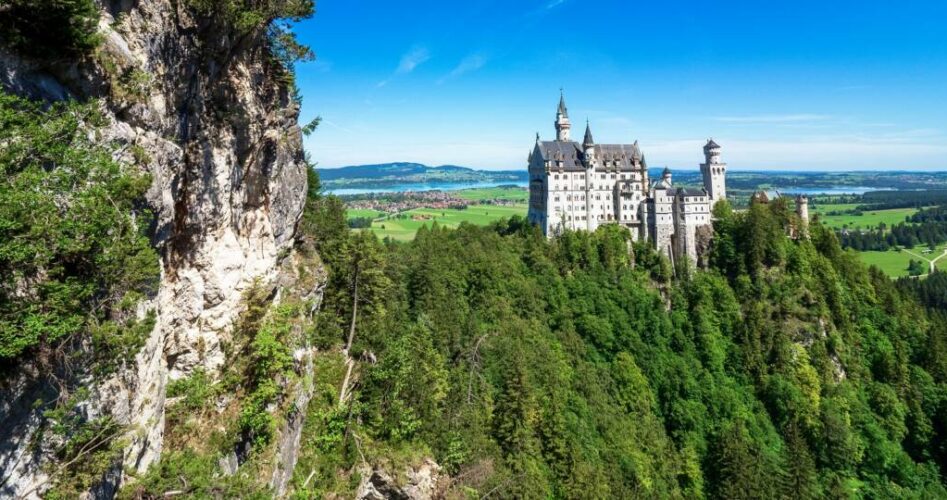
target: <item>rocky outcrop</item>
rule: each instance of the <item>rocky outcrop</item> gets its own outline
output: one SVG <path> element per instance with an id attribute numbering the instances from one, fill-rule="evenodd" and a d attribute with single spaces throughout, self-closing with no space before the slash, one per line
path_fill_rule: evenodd
<path id="1" fill-rule="evenodd" d="M 216 20 L 195 15 L 183 2 L 173 0 L 103 1 L 100 28 L 105 38 L 95 55 L 76 61 L 30 61 L 8 52 L 0 53 L 0 83 L 6 90 L 44 100 L 100 98 L 108 122 L 103 137 L 122 145 L 118 154 L 146 169 L 153 181 L 147 200 L 156 217 L 153 240 L 163 259 L 160 291 L 142 307 L 157 312 L 157 324 L 134 364 L 106 380 L 88 379 L 74 381 L 91 390 L 84 409 L 89 415 L 108 415 L 129 429 L 123 462 L 116 469 L 142 471 L 161 455 L 166 380 L 181 377 L 200 367 L 212 373 L 225 361 L 223 349 L 242 306 L 242 294 L 255 280 L 276 284 L 280 260 L 290 253 L 305 197 L 306 173 L 296 106 L 281 67 L 270 56 L 264 32 L 241 33 Z M 48 455 L 29 444 L 42 419 L 40 411 L 29 407 L 38 395 L 51 389 L 37 380 L 22 379 L 4 387 L 0 417 L 9 431 L 0 447 L 2 497 L 43 491 Z"/>
<path id="2" fill-rule="evenodd" d="M 438 496 L 440 478 L 440 466 L 431 460 L 427 460 L 418 467 L 408 468 L 405 472 L 406 484 L 402 485 L 381 468 L 371 469 L 367 468 L 361 472 L 363 478 L 355 495 L 358 500 L 430 500 Z"/>

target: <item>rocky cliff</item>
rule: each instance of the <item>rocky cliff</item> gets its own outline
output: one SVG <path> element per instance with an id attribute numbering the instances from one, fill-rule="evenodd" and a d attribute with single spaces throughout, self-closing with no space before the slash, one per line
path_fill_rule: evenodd
<path id="1" fill-rule="evenodd" d="M 152 241 L 162 256 L 160 290 L 140 307 L 157 312 L 157 324 L 132 366 L 104 379 L 85 374 L 73 384 L 90 389 L 81 411 L 89 418 L 107 414 L 126 429 L 123 463 L 114 467 L 95 495 L 109 497 L 120 482 L 123 471 L 143 471 L 159 457 L 162 449 L 166 383 L 200 368 L 214 374 L 225 361 L 225 347 L 243 305 L 242 295 L 256 281 L 274 289 L 280 276 L 280 262 L 290 255 L 306 192 L 306 169 L 297 119 L 299 111 L 284 69 L 271 54 L 265 30 L 238 30 L 213 15 L 199 15 L 182 0 L 114 0 L 99 3 L 101 41 L 93 53 L 78 57 L 27 57 L 7 48 L 0 52 L 0 83 L 7 92 L 49 101 L 67 99 L 98 100 L 108 120 L 103 137 L 120 145 L 119 154 L 143 166 L 154 180 L 146 200 L 156 218 Z M 52 388 L 26 365 L 17 378 L 4 384 L 0 414 L 4 429 L 0 433 L 0 496 L 35 496 L 49 486 L 50 452 L 34 443 L 35 432 L 43 426 L 42 413 L 30 404 Z"/>

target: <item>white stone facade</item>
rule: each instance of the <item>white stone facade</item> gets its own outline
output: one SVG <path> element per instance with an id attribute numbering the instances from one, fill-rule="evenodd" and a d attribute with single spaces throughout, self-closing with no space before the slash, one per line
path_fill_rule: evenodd
<path id="1" fill-rule="evenodd" d="M 557 133 L 555 141 L 542 141 L 537 134 L 535 146 L 529 157 L 530 197 L 528 218 L 531 223 L 539 225 L 547 236 L 553 237 L 565 230 L 580 230 L 593 231 L 603 224 L 617 224 L 629 229 L 634 241 L 651 241 L 657 249 L 676 261 L 684 257 L 697 262 L 701 228 L 711 225 L 711 208 L 715 202 L 726 198 L 725 184 L 726 164 L 721 161 L 721 147 L 711 140 L 704 148 L 705 163 L 701 165 L 703 188 L 674 188 L 670 171 L 666 169 L 658 182 L 650 183 L 646 159 L 636 142 L 630 145 L 614 144 L 595 144 L 588 125 L 582 144 L 569 140 L 570 123 L 565 103 L 561 98 L 555 124 Z"/>

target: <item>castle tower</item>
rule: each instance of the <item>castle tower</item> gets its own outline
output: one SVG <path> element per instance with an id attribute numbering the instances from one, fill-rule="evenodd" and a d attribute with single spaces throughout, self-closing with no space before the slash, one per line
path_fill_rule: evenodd
<path id="1" fill-rule="evenodd" d="M 666 166 L 662 174 L 662 182 L 669 188 L 672 184 L 672 174 L 669 168 L 667 167 Z"/>
<path id="2" fill-rule="evenodd" d="M 721 161 L 721 147 L 711 138 L 704 147 L 705 161 L 700 167 L 703 179 L 703 184 L 711 199 L 712 203 L 726 199 L 726 194 L 725 179 L 727 164 Z"/>
<path id="3" fill-rule="evenodd" d="M 557 112 L 555 126 L 557 134 L 557 141 L 561 141 L 566 142 L 570 141 L 570 135 L 571 123 L 569 119 L 566 105 L 564 101 L 564 95 L 561 93 L 559 106 Z"/>
<path id="4" fill-rule="evenodd" d="M 799 229 L 799 233 L 804 237 L 808 235 L 809 215 L 808 200 L 807 195 L 801 194 L 796 196 L 795 203 L 796 201 L 796 213 L 800 220 L 801 227 Z"/>

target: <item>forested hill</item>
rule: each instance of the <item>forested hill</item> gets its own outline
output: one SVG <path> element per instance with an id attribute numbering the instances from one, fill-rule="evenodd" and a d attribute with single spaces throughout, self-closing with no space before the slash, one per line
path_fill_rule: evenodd
<path id="1" fill-rule="evenodd" d="M 551 242 L 519 218 L 487 228 L 422 229 L 410 244 L 379 243 L 371 234 L 346 232 L 338 199 L 312 197 L 304 231 L 323 237 L 318 244 L 332 275 L 313 335 L 324 354 L 316 373 L 322 388 L 310 409 L 295 485 L 322 494 L 351 492 L 348 472 L 364 461 L 394 472 L 433 459 L 450 479 L 442 484 L 448 493 L 509 498 L 944 498 L 945 445 L 947 441 L 947 321 L 941 313 L 929 312 L 906 290 L 842 250 L 833 232 L 815 225 L 810 239 L 788 239 L 785 228 L 798 223 L 782 199 L 735 214 L 722 204 L 716 208 L 715 240 L 707 269 L 676 270 L 646 245 L 629 245 L 627 232 L 607 226 L 594 233 L 567 233 Z M 351 376 L 337 350 L 350 343 Z"/>

